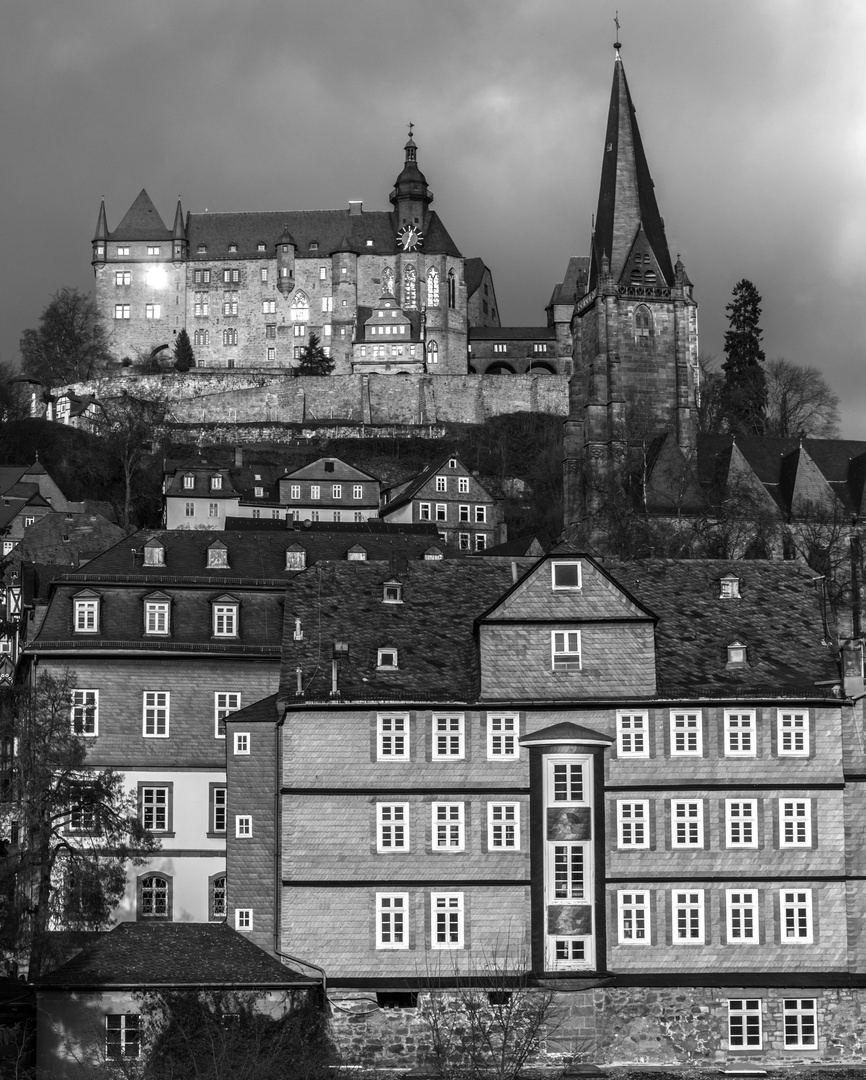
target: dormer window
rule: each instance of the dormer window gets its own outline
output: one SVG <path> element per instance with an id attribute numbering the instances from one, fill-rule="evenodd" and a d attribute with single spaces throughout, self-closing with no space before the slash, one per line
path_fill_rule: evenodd
<path id="1" fill-rule="evenodd" d="M 99 632 L 100 614 L 100 597 L 95 593 L 88 591 L 80 594 L 73 599 L 73 624 L 75 633 L 88 633 L 95 634 Z"/>
<path id="2" fill-rule="evenodd" d="M 739 582 L 739 578 L 733 575 L 726 575 L 720 579 L 720 591 L 719 598 L 727 600 L 734 599 L 740 599 Z"/>
<path id="3" fill-rule="evenodd" d="M 265 244 L 261 242 L 257 244 L 257 251 L 260 252 L 265 252 L 266 250 L 266 246 Z"/>
<path id="4" fill-rule="evenodd" d="M 238 245 L 234 243 L 230 243 L 227 250 L 231 253 L 237 253 L 238 249 Z"/>
<path id="5" fill-rule="evenodd" d="M 222 476 L 218 475 L 210 477 L 210 491 L 217 491 L 222 489 Z"/>
<path id="6" fill-rule="evenodd" d="M 387 581 L 383 587 L 383 603 L 399 604 L 403 603 L 402 591 L 403 585 L 395 581 Z"/>
<path id="7" fill-rule="evenodd" d="M 197 254 L 203 254 L 207 252 L 207 246 L 203 244 L 199 244 L 197 248 Z"/>
<path id="8" fill-rule="evenodd" d="M 221 638 L 236 638 L 239 633 L 239 603 L 234 597 L 226 595 L 218 598 L 212 602 L 213 632 L 214 637 Z"/>
<path id="9" fill-rule="evenodd" d="M 348 561 L 367 561 L 367 553 L 365 549 L 359 545 L 356 545 L 349 549 L 346 556 Z"/>
<path id="10" fill-rule="evenodd" d="M 157 540 L 150 540 L 145 543 L 143 551 L 145 566 L 166 566 L 165 549 L 161 541 Z"/>
<path id="11" fill-rule="evenodd" d="M 387 647 L 378 649 L 377 662 L 377 668 L 381 670 L 394 670 L 398 669 L 398 653 L 396 649 L 391 647 Z"/>
<path id="12" fill-rule="evenodd" d="M 285 569 L 292 571 L 304 570 L 306 566 L 306 550 L 299 545 L 295 545 L 286 549 L 285 555 L 286 555 Z"/>
<path id="13" fill-rule="evenodd" d="M 194 475 L 188 474 L 183 476 L 183 487 L 188 490 L 194 488 L 195 480 Z"/>
<path id="14" fill-rule="evenodd" d="M 727 666 L 746 666 L 748 663 L 748 646 L 738 640 L 736 640 L 727 646 L 727 651 L 728 657 L 727 662 Z"/>
<path id="15" fill-rule="evenodd" d="M 154 593 L 144 599 L 144 632 L 148 635 L 168 635 L 170 631 L 170 608 L 171 602 L 170 597 L 162 593 Z"/>
<path id="16" fill-rule="evenodd" d="M 309 246 L 309 251 L 317 251 L 319 247 L 318 241 L 310 241 Z"/>
<path id="17" fill-rule="evenodd" d="M 450 458 L 448 464 L 450 469 L 457 469 L 457 458 Z"/>
<path id="18" fill-rule="evenodd" d="M 229 568 L 228 553 L 227 547 L 220 541 L 216 541 L 207 548 L 207 568 Z"/>
<path id="19" fill-rule="evenodd" d="M 324 464 L 324 472 L 334 472 L 335 467 L 335 463 L 332 461 L 326 461 Z"/>
<path id="20" fill-rule="evenodd" d="M 560 591 L 579 590 L 582 586 L 581 564 L 579 560 L 572 560 L 568 561 L 552 561 L 552 591 Z"/>
<path id="21" fill-rule="evenodd" d="M 254 496 L 261 499 L 264 495 L 264 489 L 260 486 L 256 486 L 254 489 Z"/>
<path id="22" fill-rule="evenodd" d="M 425 561 L 436 561 L 444 559 L 442 550 L 436 547 L 432 547 L 424 551 L 423 557 Z"/>

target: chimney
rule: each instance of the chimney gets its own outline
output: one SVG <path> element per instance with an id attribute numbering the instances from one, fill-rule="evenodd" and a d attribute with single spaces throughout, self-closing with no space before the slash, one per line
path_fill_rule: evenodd
<path id="1" fill-rule="evenodd" d="M 243 465 L 243 448 L 240 446 L 236 446 L 234 449 L 234 468 L 241 468 Z"/>
<path id="2" fill-rule="evenodd" d="M 350 216 L 361 216 L 362 212 L 362 201 L 358 200 L 359 201 L 349 200 L 349 210 Z"/>

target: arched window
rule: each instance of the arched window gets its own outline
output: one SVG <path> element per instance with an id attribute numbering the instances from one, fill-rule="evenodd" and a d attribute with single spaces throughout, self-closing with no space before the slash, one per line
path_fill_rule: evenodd
<path id="1" fill-rule="evenodd" d="M 382 278 L 383 292 L 393 295 L 394 293 L 395 276 L 392 268 L 386 267 L 383 272 Z"/>
<path id="2" fill-rule="evenodd" d="M 448 307 L 452 309 L 456 307 L 456 279 L 453 269 L 449 270 L 447 282 L 448 284 Z"/>
<path id="3" fill-rule="evenodd" d="M 657 280 L 657 276 L 654 270 L 651 268 L 645 271 L 644 276 L 644 280 L 645 284 L 652 286 L 656 284 Z"/>
<path id="4" fill-rule="evenodd" d="M 226 918 L 227 909 L 226 904 L 226 893 L 227 881 L 225 873 L 215 875 L 209 879 L 209 919 L 214 920 L 222 920 Z"/>
<path id="5" fill-rule="evenodd" d="M 635 338 L 638 343 L 649 344 L 652 334 L 652 319 L 649 309 L 642 305 L 637 307 L 634 314 L 635 334 Z"/>
<path id="6" fill-rule="evenodd" d="M 302 290 L 295 295 L 291 305 L 291 314 L 293 322 L 308 322 L 310 315 L 310 306 L 308 297 Z"/>
<path id="7" fill-rule="evenodd" d="M 138 878 L 138 915 L 139 919 L 162 920 L 172 920 L 172 911 L 171 878 L 160 874 L 148 874 Z"/>
<path id="8" fill-rule="evenodd" d="M 403 276 L 404 280 L 403 285 L 403 307 L 417 307 L 417 273 L 415 267 L 411 264 L 405 267 Z"/>
<path id="9" fill-rule="evenodd" d="M 438 364 L 438 345 L 436 341 L 432 340 L 427 343 L 427 365 Z"/>
<path id="10" fill-rule="evenodd" d="M 199 329 L 194 331 L 194 346 L 207 346 L 209 343 L 209 331 L 207 330 Z"/>
<path id="11" fill-rule="evenodd" d="M 431 307 L 439 307 L 439 274 L 435 268 L 431 268 L 428 273 L 427 278 L 427 305 Z"/>

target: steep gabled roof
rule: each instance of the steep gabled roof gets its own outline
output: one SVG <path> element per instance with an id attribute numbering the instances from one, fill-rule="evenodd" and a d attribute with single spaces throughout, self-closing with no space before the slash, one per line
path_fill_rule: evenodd
<path id="1" fill-rule="evenodd" d="M 584 281 L 584 286 L 590 270 L 590 256 L 573 256 L 569 258 L 563 281 L 555 285 L 552 295 L 547 307 L 563 305 L 570 307 L 575 304 L 579 293 L 578 284 L 579 278 L 582 274 Z"/>
<path id="2" fill-rule="evenodd" d="M 389 489 L 394 497 L 381 509 L 381 514 L 386 517 L 391 515 L 394 511 L 409 502 L 452 458 L 456 458 L 465 471 L 465 475 L 472 475 L 456 453 L 450 452 L 434 462 L 428 465 L 416 476 L 408 481 Z M 485 487 L 474 477 L 477 483 L 483 488 Z"/>
<path id="3" fill-rule="evenodd" d="M 171 234 L 156 209 L 145 189 L 142 189 L 130 208 L 114 231 L 109 234 L 109 240 L 116 241 L 171 240 Z"/>

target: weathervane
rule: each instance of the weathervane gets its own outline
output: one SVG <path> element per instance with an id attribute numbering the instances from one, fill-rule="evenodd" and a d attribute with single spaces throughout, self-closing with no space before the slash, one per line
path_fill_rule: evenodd
<path id="1" fill-rule="evenodd" d="M 414 123 L 410 121 L 409 122 L 409 138 L 412 139 L 413 133 Z"/>
<path id="2" fill-rule="evenodd" d="M 619 36 L 620 24 L 618 17 L 618 8 L 615 13 L 615 17 L 614 19 L 616 31 L 616 40 L 614 44 L 615 49 L 617 54 L 617 59 L 619 56 L 619 49 L 621 48 L 621 44 L 619 40 Z"/>

